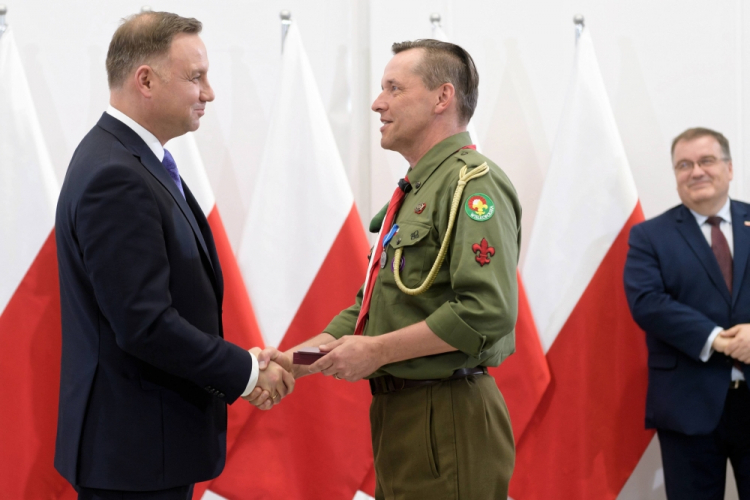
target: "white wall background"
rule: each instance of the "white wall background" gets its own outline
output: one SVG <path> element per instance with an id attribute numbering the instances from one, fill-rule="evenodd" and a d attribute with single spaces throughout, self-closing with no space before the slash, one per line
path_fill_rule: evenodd
<path id="1" fill-rule="evenodd" d="M 678 202 L 669 161 L 670 140 L 687 127 L 706 126 L 723 132 L 731 142 L 735 172 L 731 195 L 744 200 L 750 192 L 750 175 L 745 172 L 750 149 L 750 34 L 750 8 L 740 0 L 631 0 L 627 2 L 583 0 L 364 0 L 179 0 L 97 1 L 5 0 L 9 9 L 7 22 L 15 32 L 54 165 L 61 181 L 77 143 L 103 113 L 108 101 L 104 63 L 108 42 L 121 17 L 137 12 L 145 2 L 156 10 L 167 10 L 202 20 L 211 64 L 210 77 L 218 98 L 208 108 L 197 138 L 231 242 L 238 244 L 264 142 L 279 69 L 280 39 L 279 10 L 289 8 L 300 28 L 363 220 L 367 220 L 387 199 L 406 166 L 402 158 L 380 150 L 377 116 L 368 109 L 379 88 L 380 77 L 392 42 L 431 36 L 430 12 L 440 12 L 447 36 L 473 54 L 480 73 L 480 99 L 474 121 L 484 152 L 509 172 L 523 200 L 525 234 L 529 236 L 538 195 L 553 145 L 574 54 L 573 14 L 583 13 L 593 38 L 605 82 L 647 218 L 658 214 Z M 659 490 L 658 478 L 651 471 L 643 477 L 642 488 Z M 638 489 L 630 498 L 647 498 L 644 489 Z"/>

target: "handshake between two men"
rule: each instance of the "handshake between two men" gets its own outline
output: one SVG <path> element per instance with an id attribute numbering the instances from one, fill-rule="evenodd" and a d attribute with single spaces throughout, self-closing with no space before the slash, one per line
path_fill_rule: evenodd
<path id="1" fill-rule="evenodd" d="M 250 350 L 257 358 L 260 370 L 256 386 L 244 399 L 264 411 L 270 409 L 293 391 L 295 380 L 303 376 L 320 372 L 324 375 L 353 382 L 361 379 L 373 373 L 388 361 L 383 357 L 384 353 L 381 342 L 376 338 L 363 336 L 348 336 L 338 339 L 327 333 L 322 333 L 295 347 L 286 352 L 282 352 L 270 346 L 264 349 L 257 347 Z M 294 364 L 293 352 L 310 347 L 320 348 L 315 360 Z"/>

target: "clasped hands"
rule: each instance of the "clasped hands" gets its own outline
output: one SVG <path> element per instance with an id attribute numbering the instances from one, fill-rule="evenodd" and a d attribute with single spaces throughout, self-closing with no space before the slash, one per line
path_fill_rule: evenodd
<path id="1" fill-rule="evenodd" d="M 268 410 L 278 403 L 293 390 L 295 378 L 319 372 L 327 376 L 333 376 L 337 379 L 353 382 L 361 379 L 377 370 L 383 364 L 381 344 L 375 338 L 359 336 L 347 336 L 320 345 L 320 350 L 329 353 L 310 366 L 292 365 L 291 352 L 283 353 L 272 347 L 263 349 L 257 348 L 250 349 L 258 360 L 260 372 L 256 388 L 244 399 L 262 410 Z"/>
<path id="2" fill-rule="evenodd" d="M 289 356 L 272 347 L 261 349 L 257 347 L 250 350 L 257 358 L 259 367 L 259 374 L 256 386 L 251 393 L 242 398 L 262 410 L 269 410 L 293 391 L 295 380 L 292 374 L 292 361 Z"/>
<path id="3" fill-rule="evenodd" d="M 714 350 L 725 354 L 743 363 L 750 364 L 750 324 L 740 324 L 725 330 L 721 331 L 713 341 L 712 346 Z"/>

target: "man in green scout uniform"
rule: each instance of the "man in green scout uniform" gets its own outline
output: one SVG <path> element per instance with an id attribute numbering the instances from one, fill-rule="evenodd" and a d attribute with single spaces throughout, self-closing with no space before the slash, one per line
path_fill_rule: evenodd
<path id="1" fill-rule="evenodd" d="M 381 147 L 401 153 L 411 166 L 405 179 L 401 181 L 389 205 L 372 220 L 370 231 L 381 231 L 372 253 L 367 280 L 353 305 L 334 318 L 323 333 L 296 347 L 317 346 L 329 353 L 308 367 L 295 365 L 296 377 L 317 372 L 350 382 L 369 377 L 374 397 L 370 411 L 378 499 L 505 499 L 514 463 L 514 443 L 507 408 L 493 378 L 485 374 L 487 366 L 497 366 L 514 351 L 514 329 L 517 311 L 516 267 L 519 254 L 521 209 L 514 188 L 502 169 L 474 150 L 466 127 L 476 107 L 478 76 L 471 56 L 459 46 L 430 39 L 393 44 L 394 56 L 385 69 L 381 93 L 371 106 L 381 117 Z"/>

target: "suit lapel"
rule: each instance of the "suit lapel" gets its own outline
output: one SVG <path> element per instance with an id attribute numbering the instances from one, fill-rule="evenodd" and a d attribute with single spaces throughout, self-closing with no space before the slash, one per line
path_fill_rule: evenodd
<path id="1" fill-rule="evenodd" d="M 706 239 L 691 212 L 683 204 L 677 212 L 676 220 L 677 229 L 695 254 L 708 274 L 710 279 L 728 303 L 731 304 L 731 296 L 722 275 L 716 258 Z"/>
<path id="2" fill-rule="evenodd" d="M 202 233 L 194 215 L 187 202 L 180 192 L 177 186 L 171 178 L 161 162 L 156 157 L 153 152 L 140 137 L 136 132 L 126 125 L 105 112 L 100 119 L 98 125 L 114 135 L 138 158 L 142 164 L 170 194 L 189 223 L 212 270 L 216 274 L 212 260 Z"/>
<path id="3" fill-rule="evenodd" d="M 750 252 L 750 228 L 744 224 L 747 219 L 747 209 L 744 205 L 734 201 L 730 201 L 730 207 L 732 215 L 733 247 L 733 282 L 732 305 L 734 305 L 742 286 L 742 281 L 744 277 L 748 259 Z"/>
<path id="4" fill-rule="evenodd" d="M 216 288 L 217 296 L 220 297 L 220 303 L 223 296 L 223 277 L 219 260 L 209 223 L 203 213 L 202 209 L 187 185 L 183 180 L 183 188 L 185 192 L 185 198 L 189 207 L 194 214 L 198 214 L 195 218 L 205 242 L 207 249 L 207 254 L 208 260 L 214 271 L 214 283 Z"/>

